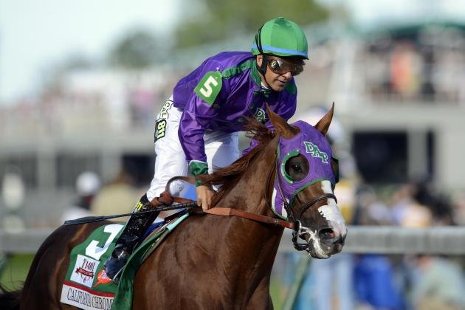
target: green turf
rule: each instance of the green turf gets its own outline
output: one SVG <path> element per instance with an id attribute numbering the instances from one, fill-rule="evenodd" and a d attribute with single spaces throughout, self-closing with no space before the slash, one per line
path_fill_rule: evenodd
<path id="1" fill-rule="evenodd" d="M 270 294 L 272 298 L 273 304 L 275 310 L 279 310 L 283 309 L 283 307 L 288 289 L 284 286 L 283 287 L 282 282 L 280 279 L 276 279 L 273 277 L 271 278 L 270 287 Z"/>
<path id="2" fill-rule="evenodd" d="M 3 287 L 9 290 L 13 290 L 21 288 L 25 280 L 33 258 L 33 254 L 17 254 L 9 256 L 6 259 L 3 255 L 0 259 L 2 262 L 0 268 L 0 282 Z"/>

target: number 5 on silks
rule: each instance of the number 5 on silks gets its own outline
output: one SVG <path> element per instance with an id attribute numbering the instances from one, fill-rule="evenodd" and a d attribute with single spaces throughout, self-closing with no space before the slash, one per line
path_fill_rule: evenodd
<path id="1" fill-rule="evenodd" d="M 222 87 L 222 76 L 220 72 L 216 71 L 211 71 L 206 73 L 202 79 L 198 84 L 194 90 L 197 95 L 203 100 L 210 105 L 212 105 L 216 98 Z"/>

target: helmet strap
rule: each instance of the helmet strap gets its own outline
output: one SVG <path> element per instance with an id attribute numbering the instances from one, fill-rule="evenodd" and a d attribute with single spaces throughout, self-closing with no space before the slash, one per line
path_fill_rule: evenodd
<path id="1" fill-rule="evenodd" d="M 256 65 L 258 70 L 263 76 L 264 81 L 267 86 L 271 89 L 272 89 L 268 82 L 266 80 L 266 74 L 268 62 L 268 58 L 267 57 L 263 52 L 263 50 L 261 42 L 261 31 L 263 27 L 263 26 L 258 29 L 256 36 L 255 34 L 255 43 L 259 52 L 262 56 L 262 62 L 260 66 L 259 66 L 257 62 Z"/>
<path id="2" fill-rule="evenodd" d="M 259 66 L 257 62 L 257 68 L 259 72 L 263 75 L 265 75 L 267 70 L 268 60 L 267 56 L 264 54 L 262 54 L 262 62 L 260 66 Z"/>
<path id="3" fill-rule="evenodd" d="M 261 42 L 261 33 L 263 26 L 259 28 L 255 36 L 255 43 L 259 52 L 259 54 L 263 55 L 263 60 L 261 66 L 257 66 L 258 71 L 264 75 L 265 75 L 267 68 L 267 59 L 263 52 L 263 50 Z"/>
<path id="4" fill-rule="evenodd" d="M 264 54 L 261 55 L 263 56 L 261 65 L 259 66 L 257 61 L 256 60 L 256 65 L 257 69 L 259 72 L 263 77 L 263 81 L 267 88 L 270 88 L 268 89 L 272 90 L 272 88 L 266 79 L 266 75 L 268 60 L 267 56 Z"/>

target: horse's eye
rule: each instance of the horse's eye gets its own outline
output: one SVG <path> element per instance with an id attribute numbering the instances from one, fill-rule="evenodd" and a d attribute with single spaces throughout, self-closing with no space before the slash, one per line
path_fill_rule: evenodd
<path id="1" fill-rule="evenodd" d="M 309 169 L 309 165 L 307 160 L 304 156 L 300 155 L 297 155 L 297 156 L 289 158 L 285 166 L 286 173 L 291 181 L 299 181 L 303 179 L 307 176 Z"/>
<path id="2" fill-rule="evenodd" d="M 339 181 L 340 176 L 339 171 L 339 160 L 333 157 L 331 159 L 331 164 L 335 177 L 335 183 L 338 183 Z"/>
<path id="3" fill-rule="evenodd" d="M 303 171 L 303 169 L 300 164 L 295 164 L 290 168 L 296 173 L 302 173 Z"/>

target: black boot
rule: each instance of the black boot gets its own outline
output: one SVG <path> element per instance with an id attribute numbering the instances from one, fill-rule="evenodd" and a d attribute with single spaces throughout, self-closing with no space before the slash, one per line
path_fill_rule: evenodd
<path id="1" fill-rule="evenodd" d="M 137 204 L 121 235 L 116 242 L 116 245 L 110 257 L 105 263 L 105 271 L 108 277 L 112 279 L 117 277 L 135 248 L 146 231 L 156 218 L 160 212 L 153 212 L 140 214 L 140 212 L 149 210 L 154 207 L 152 205 L 145 195 L 143 195 Z"/>

